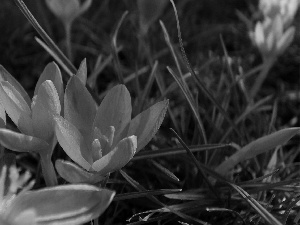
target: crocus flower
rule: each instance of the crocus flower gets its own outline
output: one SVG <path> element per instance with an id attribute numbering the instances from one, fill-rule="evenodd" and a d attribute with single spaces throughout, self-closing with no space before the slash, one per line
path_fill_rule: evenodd
<path id="1" fill-rule="evenodd" d="M 263 15 L 268 18 L 273 19 L 277 16 L 279 15 L 282 19 L 284 28 L 287 28 L 292 22 L 296 13 L 298 8 L 299 2 L 298 0 L 260 0 L 259 3 L 259 8 Z"/>
<path id="2" fill-rule="evenodd" d="M 52 153 L 57 141 L 54 134 L 54 130 L 53 115 L 59 115 L 61 111 L 60 99 L 63 97 L 63 86 L 61 74 L 58 66 L 54 63 L 50 63 L 44 70 L 39 79 L 35 88 L 33 100 L 31 100 L 26 92 L 23 88 L 7 71 L 2 68 L 0 71 L 0 95 L 1 101 L 6 112 L 11 119 L 15 124 L 21 133 L 3 128 L 0 129 L 0 143 L 5 147 L 11 150 L 21 152 L 35 152 L 40 154 L 42 168 L 47 185 L 56 185 L 56 175 L 51 160 Z"/>
<path id="3" fill-rule="evenodd" d="M 137 0 L 138 11 L 139 13 L 139 18 L 140 30 L 143 35 L 147 34 L 149 28 L 161 15 L 166 6 L 169 1 L 167 0 Z"/>
<path id="4" fill-rule="evenodd" d="M 106 189 L 102 189 L 89 185 L 65 185 L 31 191 L 27 191 L 32 187 L 33 181 L 29 185 L 23 188 L 20 193 L 17 193 L 18 189 L 22 187 L 28 180 L 31 176 L 26 172 L 24 175 L 20 176 L 17 170 L 14 166 L 10 167 L 8 174 L 7 172 L 7 168 L 5 165 L 2 169 L 0 177 L 0 224 L 27 225 L 47 225 L 52 224 L 59 225 L 72 224 L 76 225 L 85 223 L 98 217 L 108 206 L 112 200 L 115 194 L 114 192 Z"/>
<path id="5" fill-rule="evenodd" d="M 86 0 L 82 3 L 80 3 L 80 0 L 46 0 L 46 3 L 48 7 L 62 22 L 64 26 L 65 32 L 66 43 L 67 55 L 71 61 L 73 57 L 72 53 L 71 40 L 71 28 L 74 20 L 78 17 L 83 13 L 91 6 L 92 0 Z"/>
<path id="6" fill-rule="evenodd" d="M 279 15 L 273 20 L 267 17 L 263 22 L 259 22 L 256 24 L 254 32 L 250 35 L 253 42 L 257 47 L 261 53 L 264 59 L 273 58 L 278 56 L 283 53 L 286 49 L 291 43 L 294 37 L 295 29 L 294 27 L 291 27 L 286 30 L 284 30 L 282 19 Z"/>
<path id="7" fill-rule="evenodd" d="M 56 168 L 59 174 L 66 180 L 72 183 L 81 182 L 96 183 L 102 180 L 109 173 L 120 169 L 128 163 L 135 153 L 141 150 L 154 136 L 163 120 L 168 104 L 167 100 L 159 102 L 141 113 L 131 120 L 131 100 L 129 92 L 124 85 L 117 85 L 108 92 L 98 108 L 90 94 L 80 80 L 74 75 L 69 81 L 65 91 L 64 104 L 64 118 L 60 117 L 56 117 L 56 133 L 58 141 L 64 150 L 71 159 L 79 165 L 66 161 L 60 160 L 56 161 Z"/>
<path id="8" fill-rule="evenodd" d="M 72 23 L 74 19 L 78 17 L 87 10 L 90 6 L 92 2 L 92 0 L 86 0 L 82 3 L 80 3 L 80 0 L 46 0 L 46 3 L 48 7 L 52 12 L 54 14 L 65 24 L 66 23 Z"/>

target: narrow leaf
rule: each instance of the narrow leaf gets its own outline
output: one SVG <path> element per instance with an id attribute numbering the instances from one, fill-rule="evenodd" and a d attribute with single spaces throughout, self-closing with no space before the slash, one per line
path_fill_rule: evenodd
<path id="1" fill-rule="evenodd" d="M 196 107 L 196 103 L 190 91 L 177 76 L 173 70 L 171 68 L 167 67 L 168 70 L 175 80 L 183 93 L 196 119 L 198 125 L 203 137 L 204 143 L 205 145 L 207 142 L 207 140 L 205 131 L 201 117 L 200 117 L 198 108 Z"/>
<path id="2" fill-rule="evenodd" d="M 237 164 L 242 161 L 252 158 L 259 154 L 263 153 L 272 149 L 278 146 L 279 145 L 283 145 L 295 135 L 300 132 L 300 128 L 298 127 L 294 127 L 296 128 L 289 128 L 283 129 L 266 136 L 260 138 L 252 142 L 245 146 L 239 151 L 234 154 L 216 168 L 216 172 L 217 172 L 224 175 Z"/>
<path id="3" fill-rule="evenodd" d="M 153 160 L 151 160 L 151 161 L 155 167 L 165 174 L 172 179 L 178 182 L 180 181 L 172 172 L 160 164 L 156 162 Z"/>

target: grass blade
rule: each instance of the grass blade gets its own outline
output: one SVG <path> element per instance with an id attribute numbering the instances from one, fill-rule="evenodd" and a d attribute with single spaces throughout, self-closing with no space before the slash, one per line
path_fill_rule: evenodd
<path id="1" fill-rule="evenodd" d="M 237 128 L 233 122 L 222 107 L 213 96 L 210 92 L 205 86 L 195 73 L 190 64 L 184 49 L 181 35 L 181 31 L 179 21 L 178 14 L 176 9 L 175 4 L 173 0 L 170 0 L 171 4 L 172 3 L 176 19 L 177 23 L 177 25 L 178 37 L 182 54 L 187 66 L 187 68 L 189 71 L 193 76 L 194 77 L 197 84 L 201 89 L 202 91 L 206 96 L 219 110 L 222 114 L 239 136 L 240 136 L 240 134 Z"/>
<path id="2" fill-rule="evenodd" d="M 195 102 L 189 90 L 190 89 L 185 88 L 183 82 L 176 76 L 174 71 L 171 68 L 167 67 L 168 70 L 173 77 L 176 81 L 180 88 L 184 94 L 185 98 L 186 98 L 193 113 L 195 117 L 200 130 L 205 144 L 207 143 L 207 140 L 203 124 L 199 114 L 198 111 L 195 106 L 196 106 Z"/>

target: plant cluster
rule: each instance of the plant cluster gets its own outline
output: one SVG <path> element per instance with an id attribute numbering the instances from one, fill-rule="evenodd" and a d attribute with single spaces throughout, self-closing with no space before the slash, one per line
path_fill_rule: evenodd
<path id="1" fill-rule="evenodd" d="M 90 29 L 97 14 L 96 6 L 103 13 L 109 9 L 110 1 L 97 2 L 90 0 L 46 0 L 40 8 L 51 12 L 57 19 L 63 31 L 63 42 L 57 45 L 35 18 L 22 0 L 15 0 L 16 4 L 39 35 L 35 40 L 55 61 L 47 64 L 37 81 L 31 97 L 19 81 L 0 65 L 0 223 L 12 225 L 53 225 L 93 223 L 116 224 L 185 224 L 262 224 L 282 225 L 300 222 L 300 214 L 297 210 L 299 198 L 299 176 L 296 159 L 299 155 L 299 131 L 297 114 L 287 123 L 282 122 L 279 113 L 280 103 L 288 101 L 294 106 L 294 101 L 300 101 L 299 90 L 290 90 L 282 96 L 274 94 L 272 89 L 263 92 L 265 79 L 272 69 L 292 44 L 297 32 L 294 20 L 299 4 L 299 0 L 260 0 L 254 16 L 249 20 L 242 11 L 237 11 L 237 17 L 247 25 L 249 37 L 245 35 L 259 51 L 263 63 L 257 66 L 247 62 L 251 69 L 245 72 L 243 64 L 247 61 L 227 50 L 227 42 L 221 36 L 220 43 L 223 54 L 221 58 L 211 51 L 208 56 L 196 54 L 192 61 L 186 51 L 189 47 L 184 38 L 185 25 L 189 25 L 193 10 L 197 9 L 195 1 L 139 0 L 134 5 L 126 0 L 117 3 L 136 8 L 135 14 L 126 11 L 112 24 L 114 28 L 107 39 L 109 43 L 101 45 L 103 52 L 109 44 L 108 54 L 101 53 L 89 60 L 83 59 L 78 47 L 93 53 L 94 43 L 100 42 Z M 84 33 L 75 35 L 74 30 L 80 23 L 84 23 L 92 41 L 84 43 Z M 128 17 L 131 23 L 127 28 L 136 30 L 136 45 L 132 43 L 132 31 L 122 32 Z M 173 22 L 175 34 L 169 33 L 167 26 L 161 19 L 170 17 Z M 104 82 L 101 73 L 115 74 L 117 81 Z M 37 161 L 33 166 L 22 157 L 28 157 Z M 88 11 L 93 12 L 87 21 L 81 18 Z M 73 65 L 76 61 L 81 62 L 78 68 Z M 154 32 L 160 32 L 160 37 L 153 36 Z M 52 27 L 48 25 L 46 31 L 51 31 Z M 201 65 L 193 65 L 199 59 Z M 101 90 L 101 85 L 105 87 L 106 91 Z M 112 14 L 118 11 L 116 6 Z M 185 15 L 185 9 L 191 10 Z M 146 147 L 149 151 L 140 151 Z M 171 54 L 171 59 L 164 60 Z"/>

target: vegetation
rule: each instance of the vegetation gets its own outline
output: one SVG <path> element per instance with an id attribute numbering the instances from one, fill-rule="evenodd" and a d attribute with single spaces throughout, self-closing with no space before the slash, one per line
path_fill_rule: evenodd
<path id="1" fill-rule="evenodd" d="M 299 136 L 300 132 L 299 17 L 297 0 L 276 1 L 206 0 L 202 1 L 190 0 L 171 1 L 165 0 L 107 0 L 101 1 L 83 0 L 9 1 L 5 0 L 0 11 L 0 27 L 2 31 L 0 65 L 0 125 L 1 161 L 0 193 L 2 204 L 0 221 L 7 224 L 80 224 L 92 222 L 96 224 L 293 224 L 299 223 Z"/>

